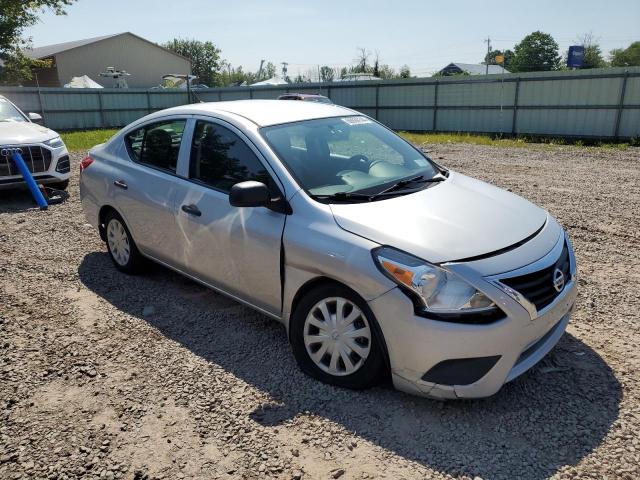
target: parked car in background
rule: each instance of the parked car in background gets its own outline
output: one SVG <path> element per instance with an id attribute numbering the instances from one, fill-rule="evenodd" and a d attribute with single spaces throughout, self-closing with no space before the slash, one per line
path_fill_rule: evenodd
<path id="1" fill-rule="evenodd" d="M 334 104 L 328 97 L 318 94 L 292 93 L 288 93 L 279 96 L 277 100 L 295 100 L 312 102 L 330 104 Z"/>
<path id="2" fill-rule="evenodd" d="M 68 152 L 64 143 L 56 132 L 33 122 L 41 121 L 42 117 L 36 113 L 24 113 L 5 97 L 0 96 L 0 188 L 12 187 L 24 184 L 23 178 L 12 159 L 14 152 L 18 151 L 22 156 L 37 183 L 46 184 L 55 188 L 64 189 L 68 186 L 70 174 L 70 165 Z"/>
<path id="3" fill-rule="evenodd" d="M 301 370 L 318 379 L 342 387 L 365 388 L 389 373 L 399 390 L 437 398 L 487 397 L 537 363 L 554 347 L 565 331 L 576 296 L 576 264 L 572 247 L 563 229 L 549 213 L 514 194 L 439 166 L 422 152 L 379 123 L 355 111 L 337 106 L 263 100 L 191 104 L 156 112 L 131 124 L 104 144 L 94 147 L 81 164 L 80 195 L 87 220 L 98 229 L 116 268 L 124 272 L 137 272 L 147 257 L 283 322 Z"/>

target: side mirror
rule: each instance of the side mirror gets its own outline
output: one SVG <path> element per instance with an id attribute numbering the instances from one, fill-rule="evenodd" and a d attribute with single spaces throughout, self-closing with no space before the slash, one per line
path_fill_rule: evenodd
<path id="1" fill-rule="evenodd" d="M 38 123 L 42 122 L 43 119 L 41 115 L 37 113 L 31 112 L 30 111 L 27 115 L 29 119 L 33 122 Z"/>
<path id="2" fill-rule="evenodd" d="M 260 182 L 254 181 L 245 181 L 232 186 L 229 196 L 229 202 L 232 206 L 239 207 L 255 207 L 266 206 L 270 200 L 270 194 L 266 185 Z"/>

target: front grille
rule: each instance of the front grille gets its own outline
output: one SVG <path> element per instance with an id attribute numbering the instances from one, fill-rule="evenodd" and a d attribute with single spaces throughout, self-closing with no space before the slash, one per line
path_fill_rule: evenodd
<path id="1" fill-rule="evenodd" d="M 561 271 L 564 276 L 564 289 L 570 278 L 570 267 L 568 247 L 566 241 L 561 254 L 555 263 L 544 269 L 528 274 L 516 277 L 504 278 L 500 279 L 500 282 L 517 291 L 533 304 L 534 304 L 538 312 L 553 302 L 556 297 L 562 292 L 557 290 L 554 285 L 554 274 L 557 269 Z"/>
<path id="2" fill-rule="evenodd" d="M 38 146 L 21 146 L 9 147 L 10 148 L 20 148 L 22 151 L 22 157 L 31 173 L 38 173 L 47 171 L 50 166 L 52 158 L 51 151 L 45 148 Z M 14 164 L 12 156 L 4 156 L 0 156 L 0 176 L 4 176 L 19 175 L 18 167 Z"/>

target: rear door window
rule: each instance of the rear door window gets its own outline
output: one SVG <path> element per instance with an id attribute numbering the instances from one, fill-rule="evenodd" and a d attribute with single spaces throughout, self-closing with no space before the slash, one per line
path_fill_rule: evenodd
<path id="1" fill-rule="evenodd" d="M 125 137 L 125 142 L 130 155 L 134 161 L 174 174 L 176 173 L 177 162 L 181 143 L 186 123 L 185 119 L 178 119 L 146 125 L 129 133 Z"/>

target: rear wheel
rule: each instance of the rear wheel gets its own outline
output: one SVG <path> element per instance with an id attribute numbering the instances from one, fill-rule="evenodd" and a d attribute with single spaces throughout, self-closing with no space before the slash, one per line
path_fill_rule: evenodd
<path id="1" fill-rule="evenodd" d="M 109 254 L 116 268 L 126 273 L 136 273 L 140 271 L 143 261 L 143 259 L 136 246 L 122 218 L 116 212 L 112 211 L 107 214 L 105 221 L 106 241 Z"/>
<path id="2" fill-rule="evenodd" d="M 361 389 L 374 385 L 385 370 L 385 364 L 381 335 L 371 311 L 363 300 L 347 288 L 337 285 L 325 285 L 307 294 L 300 302 L 291 318 L 291 340 L 294 354 L 299 365 L 305 373 L 326 383 L 348 388 Z"/>

